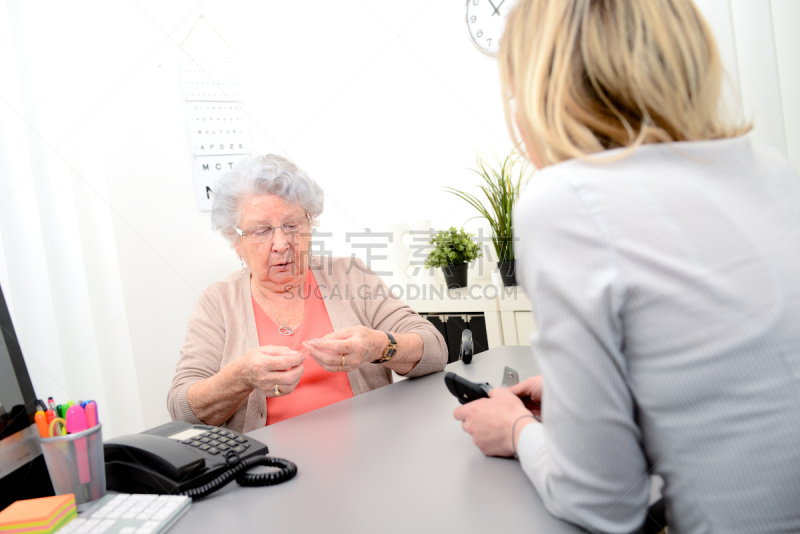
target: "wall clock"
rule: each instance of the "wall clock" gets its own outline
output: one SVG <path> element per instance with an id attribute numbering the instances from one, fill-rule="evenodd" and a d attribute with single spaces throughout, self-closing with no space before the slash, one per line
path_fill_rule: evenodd
<path id="1" fill-rule="evenodd" d="M 473 44 L 481 51 L 492 56 L 496 56 L 499 49 L 499 42 L 504 29 L 507 15 L 515 3 L 515 0 L 466 0 L 466 23 Z"/>

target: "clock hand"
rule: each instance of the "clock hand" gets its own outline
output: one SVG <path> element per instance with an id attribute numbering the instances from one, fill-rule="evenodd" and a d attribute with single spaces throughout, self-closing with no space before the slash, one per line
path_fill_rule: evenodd
<path id="1" fill-rule="evenodd" d="M 492 1 L 493 0 L 488 0 L 494 11 L 493 10 L 492 16 L 497 15 L 499 15 L 498 8 L 502 3 L 505 0 L 501 0 L 500 4 L 499 3 L 496 7 Z"/>

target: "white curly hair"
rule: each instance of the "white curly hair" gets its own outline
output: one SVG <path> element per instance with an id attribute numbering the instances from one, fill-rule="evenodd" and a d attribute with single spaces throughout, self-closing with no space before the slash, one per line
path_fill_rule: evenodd
<path id="1" fill-rule="evenodd" d="M 228 238 L 233 248 L 239 237 L 235 230 L 241 219 L 241 202 L 247 197 L 254 194 L 276 195 L 289 203 L 299 204 L 305 210 L 315 227 L 318 223 L 318 216 L 322 213 L 324 205 L 324 193 L 319 185 L 287 158 L 273 154 L 253 155 L 238 162 L 233 169 L 222 176 L 212 187 L 212 205 L 211 218 L 212 228 Z"/>

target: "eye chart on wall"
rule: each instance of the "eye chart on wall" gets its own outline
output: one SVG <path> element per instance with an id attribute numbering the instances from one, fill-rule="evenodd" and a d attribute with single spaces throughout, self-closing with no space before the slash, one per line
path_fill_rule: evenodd
<path id="1" fill-rule="evenodd" d="M 249 153 L 250 147 L 246 117 L 241 107 L 242 101 L 235 59 L 232 53 L 224 54 L 209 52 L 191 52 L 181 48 L 179 61 L 195 188 L 199 209 L 203 211 L 210 211 L 214 182 L 233 167 L 239 160 Z"/>

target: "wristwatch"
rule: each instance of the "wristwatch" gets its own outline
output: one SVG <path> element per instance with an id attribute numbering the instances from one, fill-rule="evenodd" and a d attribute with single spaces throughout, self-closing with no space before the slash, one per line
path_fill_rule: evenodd
<path id="1" fill-rule="evenodd" d="M 390 332 L 383 332 L 388 336 L 389 342 L 388 346 L 384 350 L 382 355 L 380 359 L 379 359 L 372 363 L 378 364 L 386 362 L 390 360 L 394 357 L 397 352 L 397 343 L 395 339 Z"/>

